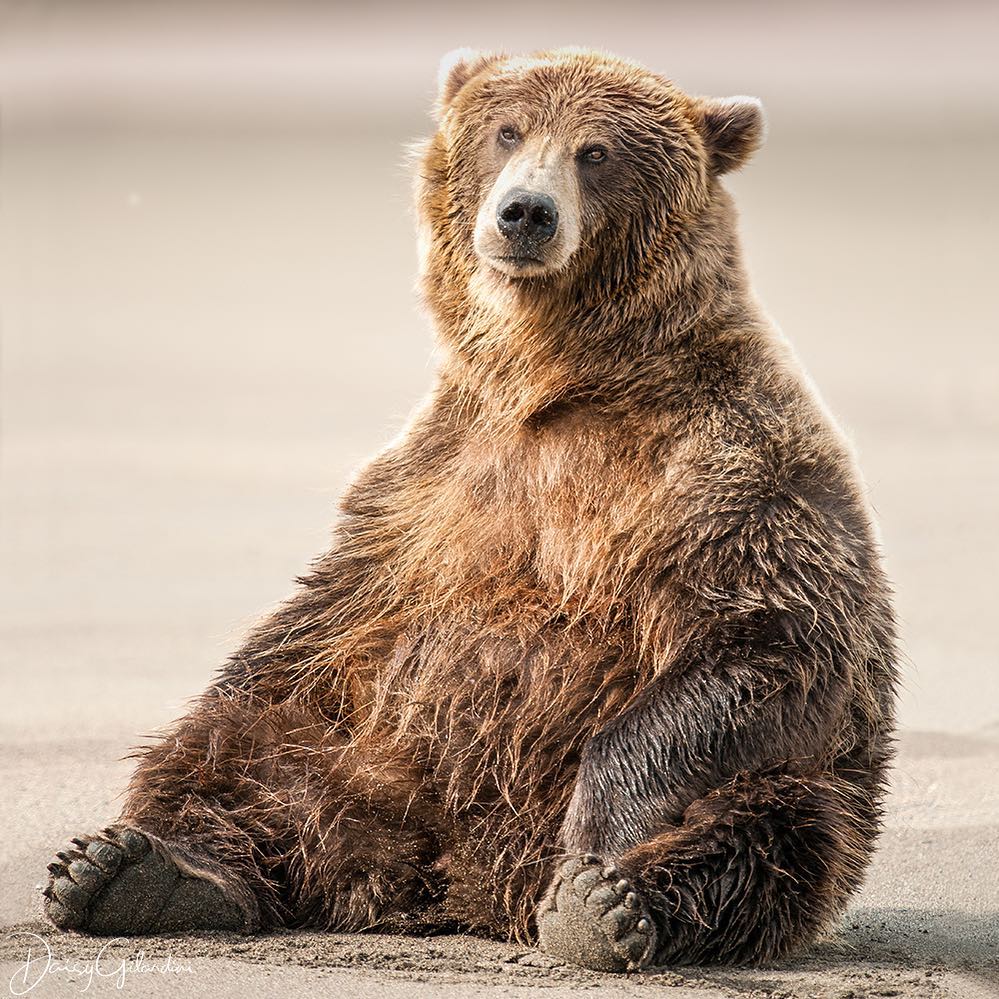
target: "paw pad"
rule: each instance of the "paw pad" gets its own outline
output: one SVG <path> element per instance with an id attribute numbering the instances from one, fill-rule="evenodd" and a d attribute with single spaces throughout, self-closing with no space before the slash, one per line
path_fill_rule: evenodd
<path id="1" fill-rule="evenodd" d="M 566 860 L 559 869 L 539 911 L 538 926 L 541 947 L 545 952 L 569 962 L 596 970 L 617 971 L 636 970 L 650 964 L 655 951 L 657 935 L 646 900 L 613 864 L 605 865 L 592 854 Z"/>

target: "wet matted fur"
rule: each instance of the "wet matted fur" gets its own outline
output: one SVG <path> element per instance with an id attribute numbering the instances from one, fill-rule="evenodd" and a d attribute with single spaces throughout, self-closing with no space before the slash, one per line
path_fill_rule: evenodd
<path id="1" fill-rule="evenodd" d="M 541 942 L 562 957 L 613 969 L 655 962 L 770 961 L 815 938 L 859 885 L 877 835 L 891 736 L 896 659 L 893 616 L 868 505 L 849 449 L 751 293 L 740 256 L 732 205 L 719 176 L 743 163 L 762 140 L 762 117 L 755 101 L 690 98 L 658 74 L 601 54 L 564 50 L 524 59 L 463 53 L 443 69 L 436 132 L 415 157 L 424 296 L 444 350 L 434 390 L 402 435 L 364 468 L 344 494 L 332 548 L 315 563 L 290 601 L 255 631 L 185 718 L 141 756 L 117 831 L 81 841 L 53 865 L 46 906 L 57 924 L 87 929 L 95 905 L 110 913 L 119 862 L 141 895 L 142 865 L 155 863 L 172 892 L 189 877 L 211 882 L 203 898 L 224 900 L 225 915 L 198 910 L 199 925 L 229 925 L 238 909 L 245 930 L 278 925 L 421 932 L 457 930 Z M 552 261 L 518 276 L 485 259 L 497 237 L 475 226 L 504 169 L 531 176 L 528 155 L 562 186 L 565 239 Z M 107 933 L 157 930 L 174 904 L 164 894 L 109 927 Z"/>

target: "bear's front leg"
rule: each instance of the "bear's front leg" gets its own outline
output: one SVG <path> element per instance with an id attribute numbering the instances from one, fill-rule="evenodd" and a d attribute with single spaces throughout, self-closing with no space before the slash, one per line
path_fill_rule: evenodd
<path id="1" fill-rule="evenodd" d="M 538 931 L 542 950 L 572 963 L 597 970 L 617 972 L 638 970 L 650 963 L 656 951 L 657 933 L 645 898 L 613 864 L 606 864 L 593 853 L 569 858 L 560 865 L 538 911 Z"/>

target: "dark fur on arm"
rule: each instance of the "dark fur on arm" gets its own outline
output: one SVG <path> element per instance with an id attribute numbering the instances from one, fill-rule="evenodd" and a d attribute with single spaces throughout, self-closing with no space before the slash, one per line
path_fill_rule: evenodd
<path id="1" fill-rule="evenodd" d="M 687 805 L 713 788 L 719 787 L 741 771 L 758 771 L 779 762 L 794 761 L 807 768 L 812 747 L 820 744 L 847 697 L 848 672 L 834 661 L 818 672 L 807 649 L 793 647 L 793 635 L 801 630 L 789 615 L 773 611 L 737 628 L 728 628 L 691 644 L 684 662 L 677 662 L 626 711 L 590 740 L 583 753 L 575 790 L 563 828 L 563 840 L 567 850 L 615 856 L 659 833 L 663 827 L 680 821 Z"/>

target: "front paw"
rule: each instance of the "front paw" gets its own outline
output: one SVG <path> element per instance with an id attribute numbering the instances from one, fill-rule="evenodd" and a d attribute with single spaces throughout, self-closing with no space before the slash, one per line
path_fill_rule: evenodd
<path id="1" fill-rule="evenodd" d="M 538 928 L 541 949 L 554 957 L 591 969 L 605 971 L 632 971 L 648 966 L 656 949 L 657 934 L 646 900 L 613 865 L 606 865 L 592 854 L 567 859 L 559 868 L 539 909 Z"/>

